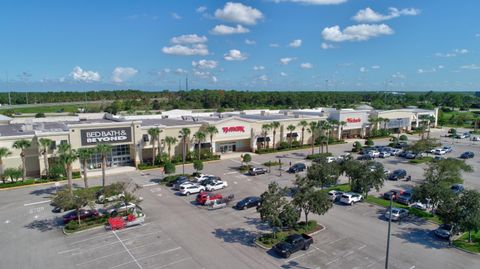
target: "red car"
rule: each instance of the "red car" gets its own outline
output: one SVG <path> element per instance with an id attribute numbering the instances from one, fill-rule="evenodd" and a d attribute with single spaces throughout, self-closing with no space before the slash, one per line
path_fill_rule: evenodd
<path id="1" fill-rule="evenodd" d="M 94 217 L 97 217 L 99 214 L 97 210 L 85 209 L 81 209 L 79 210 L 80 214 L 80 219 L 82 220 Z M 78 211 L 74 210 L 68 213 L 63 216 L 63 221 L 65 225 L 71 221 L 79 220 L 78 219 L 77 212 Z"/>
<path id="2" fill-rule="evenodd" d="M 210 203 L 216 200 L 220 200 L 222 199 L 222 195 L 213 193 L 202 192 L 197 195 L 196 200 L 197 203 L 203 205 Z"/>

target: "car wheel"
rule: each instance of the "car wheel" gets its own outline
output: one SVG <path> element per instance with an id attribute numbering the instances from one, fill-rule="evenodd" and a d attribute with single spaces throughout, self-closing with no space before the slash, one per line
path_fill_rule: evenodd
<path id="1" fill-rule="evenodd" d="M 285 254 L 285 258 L 289 258 L 291 254 L 290 252 L 286 252 Z"/>
<path id="2" fill-rule="evenodd" d="M 310 244 L 306 244 L 303 249 L 304 250 L 308 250 L 310 246 Z"/>
<path id="3" fill-rule="evenodd" d="M 245 205 L 243 208 L 243 210 L 246 210 L 248 207 Z"/>
<path id="4" fill-rule="evenodd" d="M 190 194 L 190 192 L 188 192 L 187 191 L 186 196 L 189 196 Z"/>

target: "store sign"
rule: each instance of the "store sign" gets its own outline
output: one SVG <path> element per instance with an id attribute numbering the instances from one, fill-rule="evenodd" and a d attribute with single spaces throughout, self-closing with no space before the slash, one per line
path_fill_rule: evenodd
<path id="1" fill-rule="evenodd" d="M 348 118 L 346 119 L 347 123 L 357 123 L 361 122 L 361 118 Z"/>
<path id="2" fill-rule="evenodd" d="M 223 133 L 239 132 L 243 132 L 241 133 L 245 132 L 245 127 L 243 126 L 232 126 L 230 127 L 223 127 L 223 129 L 222 127 Z"/>
<path id="3" fill-rule="evenodd" d="M 95 145 L 101 143 L 113 143 L 132 142 L 131 127 L 123 127 L 121 128 L 116 128 L 94 129 L 87 129 L 81 130 L 81 141 L 83 146 L 90 145 Z"/>

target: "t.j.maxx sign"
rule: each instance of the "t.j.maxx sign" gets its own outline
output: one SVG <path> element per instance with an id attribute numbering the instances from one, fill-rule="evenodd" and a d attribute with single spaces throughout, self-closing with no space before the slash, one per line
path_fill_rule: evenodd
<path id="1" fill-rule="evenodd" d="M 100 144 L 101 143 L 108 143 L 106 144 L 114 143 L 131 142 L 132 140 L 131 127 L 122 127 L 120 128 L 115 128 L 93 129 L 87 129 L 81 130 L 81 141 L 83 146 Z"/>

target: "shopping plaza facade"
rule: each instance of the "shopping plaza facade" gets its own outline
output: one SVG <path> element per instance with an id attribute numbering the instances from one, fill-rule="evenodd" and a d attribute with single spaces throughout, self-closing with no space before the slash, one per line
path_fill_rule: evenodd
<path id="1" fill-rule="evenodd" d="M 45 170 L 44 159 L 38 141 L 42 138 L 47 138 L 53 141 L 47 154 L 49 162 L 53 162 L 58 154 L 58 146 L 63 143 L 69 143 L 73 149 L 92 148 L 101 143 L 112 144 L 112 151 L 106 164 L 110 167 L 129 166 L 135 167 L 144 162 L 150 162 L 152 157 L 153 140 L 148 133 L 149 128 L 158 128 L 160 131 L 158 148 L 163 152 L 167 152 L 165 137 L 169 136 L 177 138 L 178 142 L 171 147 L 172 155 L 181 155 L 183 146 L 180 131 L 184 128 L 190 129 L 191 133 L 187 146 L 192 151 L 196 145 L 192 135 L 198 131 L 204 131 L 207 126 L 215 126 L 218 131 L 213 137 L 213 142 L 207 134 L 206 141 L 200 144 L 201 148 L 211 148 L 214 153 L 223 155 L 233 152 L 253 152 L 267 142 L 271 148 L 274 140 L 277 145 L 282 142 L 293 140 L 300 141 L 302 133 L 301 121 L 311 122 L 315 121 L 334 120 L 344 123 L 333 130 L 333 136 L 338 139 L 355 138 L 364 138 L 373 128 L 384 128 L 396 132 L 403 132 L 419 126 L 422 114 L 438 118 L 438 109 L 430 110 L 411 108 L 392 110 L 374 110 L 369 107 L 364 106 L 356 109 L 341 109 L 323 108 L 299 110 L 250 110 L 220 113 L 214 112 L 195 112 L 187 110 L 172 110 L 153 115 L 114 115 L 106 113 L 83 113 L 73 116 L 37 118 L 11 118 L 0 115 L 0 147 L 7 147 L 13 153 L 2 160 L 5 168 L 19 168 L 22 163 L 19 150 L 13 148 L 13 143 L 18 140 L 25 139 L 31 142 L 31 146 L 25 152 L 27 176 L 37 177 Z M 269 131 L 267 137 L 262 131 L 262 125 L 278 121 L 281 125 L 276 131 L 276 136 L 273 140 L 273 130 Z M 101 169 L 101 157 L 95 153 L 88 163 L 88 170 Z M 370 124 L 369 117 L 380 117 L 387 120 L 383 123 Z M 304 135 L 304 144 L 311 143 L 312 135 L 305 130 Z M 73 163 L 73 170 L 80 170 L 80 162 Z M 286 131 L 289 125 L 295 126 L 294 132 Z M 437 124 L 436 120 L 431 125 Z"/>

